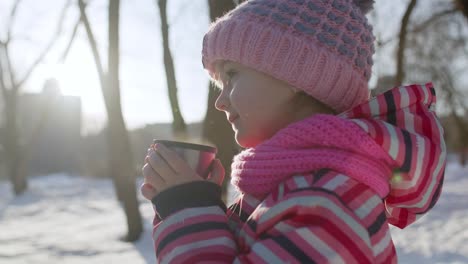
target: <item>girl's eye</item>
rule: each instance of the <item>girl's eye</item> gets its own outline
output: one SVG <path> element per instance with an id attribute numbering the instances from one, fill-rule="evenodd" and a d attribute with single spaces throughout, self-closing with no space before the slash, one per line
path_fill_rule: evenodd
<path id="1" fill-rule="evenodd" d="M 229 81 L 238 73 L 234 70 L 228 70 L 226 73 L 226 74 L 228 81 Z"/>
<path id="2" fill-rule="evenodd" d="M 226 75 L 230 77 L 234 76 L 236 73 L 236 71 L 234 70 L 231 70 L 227 71 Z"/>

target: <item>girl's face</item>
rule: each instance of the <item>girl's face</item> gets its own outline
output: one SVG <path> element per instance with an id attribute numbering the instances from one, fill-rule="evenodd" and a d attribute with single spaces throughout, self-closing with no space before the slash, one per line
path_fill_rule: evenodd
<path id="1" fill-rule="evenodd" d="M 296 94 L 290 85 L 263 73 L 237 63 L 226 61 L 217 64 L 217 72 L 222 83 L 221 93 L 216 101 L 215 106 L 218 110 L 225 112 L 229 121 L 232 125 L 237 143 L 244 148 L 253 147 L 265 140 L 273 136 L 277 131 L 291 123 L 311 115 L 314 111 L 310 109 L 298 109 L 299 105 L 296 99 Z"/>

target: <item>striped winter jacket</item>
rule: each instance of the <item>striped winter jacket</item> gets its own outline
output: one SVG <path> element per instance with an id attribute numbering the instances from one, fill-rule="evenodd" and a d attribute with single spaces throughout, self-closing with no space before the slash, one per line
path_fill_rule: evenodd
<path id="1" fill-rule="evenodd" d="M 161 263 L 196 263 L 200 262 L 223 263 L 396 263 L 395 249 L 392 243 L 385 215 L 385 209 L 381 199 L 366 186 L 344 175 L 324 170 L 309 175 L 293 177 L 280 185 L 278 189 L 262 202 L 248 195 L 241 196 L 226 212 L 219 206 L 194 207 L 181 210 L 160 221 L 158 216 L 155 220 L 154 238 L 157 260 Z"/>
<path id="2" fill-rule="evenodd" d="M 211 182 L 195 182 L 176 186 L 162 192 L 152 200 L 156 211 L 153 234 L 154 244 L 158 263 L 396 263 L 397 259 L 388 224 L 404 228 L 432 208 L 440 195 L 445 165 L 445 147 L 440 126 L 432 111 L 436 93 L 430 84 L 395 88 L 346 113 L 346 118 L 358 118 L 366 115 L 375 117 L 370 122 L 357 121 L 370 136 L 381 142 L 402 166 L 398 172 L 398 178 L 392 177 L 390 194 L 383 199 L 367 186 L 348 176 L 326 168 L 300 175 L 294 175 L 282 183 L 262 201 L 248 194 L 240 195 L 228 209 L 220 200 L 221 188 Z M 382 133 L 387 126 L 391 131 Z"/>

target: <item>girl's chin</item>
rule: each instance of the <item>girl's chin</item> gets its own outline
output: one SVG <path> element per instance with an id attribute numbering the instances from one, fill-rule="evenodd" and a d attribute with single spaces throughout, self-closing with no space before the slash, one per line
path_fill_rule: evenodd
<path id="1" fill-rule="evenodd" d="M 243 135 L 238 131 L 239 130 L 235 131 L 235 139 L 238 145 L 242 147 L 243 148 L 250 148 L 254 147 L 260 143 L 259 141 L 254 138 Z"/>

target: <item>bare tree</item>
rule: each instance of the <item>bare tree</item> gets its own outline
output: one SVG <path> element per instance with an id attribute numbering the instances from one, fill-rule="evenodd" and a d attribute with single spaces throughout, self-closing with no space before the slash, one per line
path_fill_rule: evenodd
<path id="1" fill-rule="evenodd" d="M 218 156 L 226 170 L 226 176 L 230 176 L 230 169 L 233 156 L 238 153 L 239 149 L 234 139 L 234 134 L 232 130 L 231 125 L 227 122 L 225 114 L 215 109 L 214 105 L 219 93 L 215 88 L 213 83 L 210 82 L 209 87 L 208 102 L 208 106 L 203 125 L 203 134 L 204 138 L 214 143 L 218 147 L 219 151 Z M 209 8 L 210 20 L 213 21 L 235 7 L 233 0 L 208 0 Z M 222 188 L 226 191 L 228 181 L 226 181 Z"/>
<path id="2" fill-rule="evenodd" d="M 463 17 L 464 13 L 454 5 L 454 6 L 439 12 L 435 12 L 423 21 L 433 21 L 422 28 L 420 23 L 411 29 L 418 28 L 418 30 L 409 30 L 414 33 L 408 34 L 408 43 L 406 55 L 407 64 L 405 68 L 407 75 L 413 81 L 423 81 L 429 79 L 435 82 L 438 93 L 438 100 L 445 106 L 448 114 L 454 122 L 457 137 L 456 139 L 450 138 L 449 142 L 456 141 L 452 147 L 461 154 L 460 159 L 462 164 L 466 164 L 466 152 L 468 149 L 468 124 L 465 117 L 468 112 L 468 108 L 466 100 L 466 96 L 468 92 L 460 82 L 462 76 L 468 69 L 467 65 L 468 59 L 467 53 L 468 41 L 468 21 Z M 458 10 L 455 12 L 446 12 L 445 10 Z"/>
<path id="3" fill-rule="evenodd" d="M 169 27 L 167 17 L 167 0 L 156 0 L 159 8 L 161 23 L 161 30 L 163 42 L 164 63 L 166 74 L 167 86 L 168 92 L 173 118 L 173 134 L 180 136 L 186 136 L 187 130 L 185 122 L 181 113 L 178 101 L 177 94 L 177 85 L 174 66 L 173 58 L 170 50 L 169 37 Z"/>
<path id="4" fill-rule="evenodd" d="M 5 121 L 4 126 L 6 130 L 1 141 L 7 154 L 5 160 L 8 174 L 13 185 L 15 194 L 20 194 L 27 189 L 26 168 L 26 161 L 35 140 L 47 118 L 47 109 L 44 110 L 32 134 L 31 138 L 27 139 L 21 137 L 21 129 L 18 125 L 18 101 L 20 92 L 26 82 L 44 59 L 56 42 L 62 31 L 62 27 L 66 12 L 71 2 L 68 0 L 61 12 L 58 23 L 57 29 L 51 39 L 29 66 L 22 77 L 18 77 L 11 55 L 11 49 L 14 38 L 12 30 L 21 0 L 16 0 L 9 15 L 6 38 L 5 40 L 0 40 L 0 89 L 4 104 Z"/>
<path id="5" fill-rule="evenodd" d="M 133 155 L 131 151 L 130 142 L 128 134 L 122 114 L 119 77 L 119 16 L 120 0 L 109 0 L 108 19 L 108 37 L 109 41 L 108 54 L 107 72 L 105 72 L 102 60 L 98 51 L 96 41 L 88 18 L 85 10 L 86 6 L 83 0 L 78 1 L 81 16 L 81 20 L 85 28 L 98 72 L 108 118 L 107 131 L 110 172 L 114 180 L 114 185 L 118 199 L 122 203 L 127 219 L 128 232 L 125 241 L 134 241 L 138 239 L 142 232 L 142 219 L 139 210 L 135 184 L 136 172 L 133 167 Z"/>
<path id="6" fill-rule="evenodd" d="M 402 19 L 401 23 L 401 27 L 399 35 L 399 43 L 397 53 L 397 65 L 395 81 L 395 85 L 397 86 L 401 85 L 405 77 L 404 74 L 404 60 L 405 56 L 406 40 L 407 30 L 411 15 L 417 3 L 417 0 L 411 0 Z"/>

